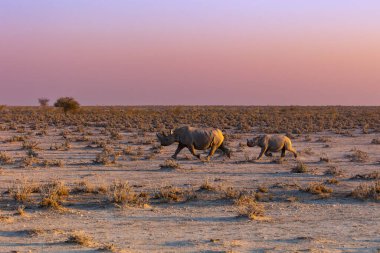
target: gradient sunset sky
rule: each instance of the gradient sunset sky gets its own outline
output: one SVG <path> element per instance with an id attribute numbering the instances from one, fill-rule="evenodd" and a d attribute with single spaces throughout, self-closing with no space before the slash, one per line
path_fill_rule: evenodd
<path id="1" fill-rule="evenodd" d="M 0 0 L 0 104 L 15 105 L 36 105 L 38 97 L 49 97 L 53 103 L 58 96 L 74 96 L 83 105 L 165 105 L 172 104 L 247 105 L 380 105 L 380 0 L 374 0 L 213 0 L 24 0 Z"/>

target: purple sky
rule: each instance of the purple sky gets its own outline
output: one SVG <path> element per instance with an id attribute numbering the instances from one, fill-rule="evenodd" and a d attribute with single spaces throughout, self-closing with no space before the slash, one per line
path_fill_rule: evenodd
<path id="1" fill-rule="evenodd" d="M 15 105 L 36 105 L 38 97 L 48 97 L 52 101 L 61 96 L 73 96 L 85 105 L 206 104 L 234 105 L 380 105 L 380 0 L 320 0 L 316 1 L 296 0 L 188 0 L 184 1 L 162 0 L 32 0 L 0 0 L 0 104 Z"/>

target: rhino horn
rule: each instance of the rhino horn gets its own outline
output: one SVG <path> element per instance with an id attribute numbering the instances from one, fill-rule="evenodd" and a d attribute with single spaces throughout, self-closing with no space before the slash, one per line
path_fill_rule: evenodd
<path id="1" fill-rule="evenodd" d="M 170 131 L 170 135 L 171 135 L 175 132 L 174 131 L 172 128 Z"/>

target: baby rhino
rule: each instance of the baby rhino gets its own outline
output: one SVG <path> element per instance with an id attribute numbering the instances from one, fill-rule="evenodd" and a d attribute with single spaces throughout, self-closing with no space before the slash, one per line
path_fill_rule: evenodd
<path id="1" fill-rule="evenodd" d="M 257 146 L 261 147 L 261 151 L 257 159 L 258 161 L 264 154 L 267 156 L 272 156 L 272 152 L 277 152 L 281 151 L 281 157 L 285 157 L 285 151 L 287 150 L 293 153 L 294 157 L 297 158 L 297 153 L 295 149 L 293 149 L 291 141 L 289 138 L 283 135 L 261 135 L 252 139 L 251 140 L 247 139 L 247 146 L 252 147 Z"/>

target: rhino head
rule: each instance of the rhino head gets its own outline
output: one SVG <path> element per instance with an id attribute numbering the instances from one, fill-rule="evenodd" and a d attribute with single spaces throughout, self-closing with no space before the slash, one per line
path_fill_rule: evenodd
<path id="1" fill-rule="evenodd" d="M 247 139 L 247 146 L 250 147 L 254 147 L 258 145 L 259 137 L 256 137 L 252 139 Z"/>
<path id="2" fill-rule="evenodd" d="M 175 136 L 172 130 L 171 129 L 170 134 L 165 134 L 164 132 L 160 133 L 157 133 L 156 135 L 158 139 L 161 144 L 161 146 L 168 146 L 174 143 L 176 140 Z"/>

